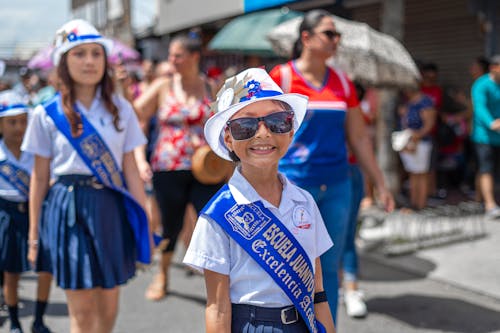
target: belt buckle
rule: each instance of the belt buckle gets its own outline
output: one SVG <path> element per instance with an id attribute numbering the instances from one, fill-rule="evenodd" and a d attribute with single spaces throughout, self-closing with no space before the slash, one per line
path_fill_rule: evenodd
<path id="1" fill-rule="evenodd" d="M 24 202 L 20 202 L 19 204 L 18 202 L 17 208 L 20 213 L 24 213 L 28 210 L 26 210 L 26 206 Z"/>
<path id="2" fill-rule="evenodd" d="M 102 183 L 98 182 L 98 180 L 94 177 L 92 177 L 91 180 L 90 185 L 95 189 L 103 189 L 105 187 Z"/>
<path id="3" fill-rule="evenodd" d="M 281 320 L 284 325 L 292 324 L 298 321 L 298 313 L 295 307 L 293 306 L 281 310 Z M 294 314 L 294 318 L 290 319 L 288 319 L 288 314 L 290 314 L 292 313 Z M 294 311 L 289 311 L 292 310 Z"/>

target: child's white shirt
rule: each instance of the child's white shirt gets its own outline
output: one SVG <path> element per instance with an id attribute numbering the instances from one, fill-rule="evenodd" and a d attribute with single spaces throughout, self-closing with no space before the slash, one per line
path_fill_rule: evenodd
<path id="1" fill-rule="evenodd" d="M 201 215 L 198 220 L 190 244 L 183 261 L 186 264 L 199 270 L 207 269 L 222 274 L 229 275 L 230 291 L 230 299 L 232 303 L 241 304 L 248 304 L 269 307 L 283 307 L 293 303 L 262 267 L 250 257 L 217 223 L 206 215 Z M 284 175 L 279 174 L 283 187 L 282 198 L 278 209 L 259 196 L 255 190 L 241 174 L 237 168 L 228 184 L 235 201 L 239 204 L 246 204 L 260 200 L 292 233 L 308 255 L 313 267 L 316 259 L 333 245 L 317 206 L 312 196 L 306 191 L 294 185 Z"/>
<path id="2" fill-rule="evenodd" d="M 92 175 L 92 173 L 66 138 L 56 127 L 52 119 L 47 114 L 42 104 L 35 108 L 29 123 L 22 146 L 22 150 L 47 158 L 51 158 L 51 169 L 54 176 L 73 174 Z M 113 95 L 113 101 L 119 111 L 119 127 L 123 131 L 118 131 L 114 128 L 112 115 L 106 110 L 99 88 L 89 110 L 80 103 L 76 102 L 78 108 L 97 131 L 108 147 L 121 171 L 124 154 L 130 152 L 135 148 L 146 143 L 147 141 L 141 129 L 136 115 L 131 105 L 122 97 L 118 95 Z"/>
<path id="3" fill-rule="evenodd" d="M 19 167 L 30 174 L 32 170 L 34 161 L 33 155 L 27 152 L 21 152 L 20 159 L 18 160 L 7 147 L 4 142 L 4 140 L 0 140 L 0 161 L 6 160 L 11 163 L 18 167 Z M 6 200 L 17 202 L 22 202 L 26 201 L 25 196 L 20 193 L 15 187 L 8 182 L 2 177 L 0 177 L 0 197 Z"/>

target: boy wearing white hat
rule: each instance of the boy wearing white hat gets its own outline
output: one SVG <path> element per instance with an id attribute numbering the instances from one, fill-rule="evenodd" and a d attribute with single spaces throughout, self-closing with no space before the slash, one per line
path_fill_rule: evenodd
<path id="1" fill-rule="evenodd" d="M 183 262 L 204 272 L 207 291 L 206 324 L 207 332 L 237 332 L 257 330 L 279 332 L 334 332 L 333 322 L 323 288 L 319 258 L 332 244 L 314 200 L 307 192 L 290 183 L 284 175 L 278 172 L 278 161 L 286 152 L 305 115 L 308 97 L 297 94 L 284 94 L 263 69 L 251 68 L 227 80 L 219 92 L 214 107 L 215 115 L 205 124 L 205 138 L 215 153 L 226 159 L 236 161 L 238 165 L 230 181 L 212 199 L 203 210 L 196 226 L 193 237 Z"/>
<path id="2" fill-rule="evenodd" d="M 21 273 L 30 269 L 27 257 L 28 246 L 27 242 L 29 225 L 27 204 L 30 176 L 33 164 L 33 155 L 20 151 L 21 144 L 26 130 L 29 107 L 22 102 L 22 98 L 12 90 L 0 92 L 0 132 L 2 136 L 0 143 L 0 271 L 3 271 L 4 279 L 4 291 L 5 301 L 8 307 L 11 333 L 23 333 L 18 316 L 18 285 Z M 37 303 L 35 308 L 36 314 L 32 331 L 36 333 L 46 333 L 50 332 L 43 322 L 43 316 L 47 303 L 51 279 L 50 274 L 42 273 L 39 278 Z"/>
<path id="3" fill-rule="evenodd" d="M 112 80 L 108 72 L 107 54 L 111 51 L 112 42 L 100 35 L 91 24 L 83 20 L 72 20 L 64 25 L 57 31 L 53 59 L 60 81 L 60 93 L 44 104 L 36 107 L 28 127 L 22 149 L 35 154 L 30 200 L 30 227 L 29 234 L 30 246 L 28 254 L 29 260 L 36 263 L 36 270 L 52 272 L 57 285 L 64 289 L 67 299 L 70 321 L 70 332 L 112 332 L 117 315 L 120 287 L 135 275 L 136 261 L 149 264 L 151 242 L 147 218 L 143 209 L 145 197 L 144 188 L 136 167 L 133 149 L 147 143 L 133 109 L 123 97 L 115 94 Z M 50 185 L 50 170 L 56 179 L 54 184 Z"/>

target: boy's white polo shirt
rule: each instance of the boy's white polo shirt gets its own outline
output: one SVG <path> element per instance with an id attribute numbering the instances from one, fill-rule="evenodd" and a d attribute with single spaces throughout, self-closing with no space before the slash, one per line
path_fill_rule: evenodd
<path id="1" fill-rule="evenodd" d="M 200 270 L 208 269 L 222 274 L 229 275 L 230 283 L 230 298 L 232 303 L 243 304 L 249 304 L 268 307 L 283 307 L 291 304 L 290 299 L 263 269 L 214 221 L 207 216 L 201 215 L 198 220 L 191 242 L 183 261 L 186 264 Z M 333 244 L 314 200 L 310 194 L 289 182 L 283 174 L 279 175 L 283 185 L 283 190 L 281 202 L 278 209 L 262 198 L 241 174 L 237 168 L 229 182 L 229 188 L 237 204 L 245 204 L 261 200 L 266 207 L 290 230 L 305 250 L 314 266 L 315 259 L 329 249 Z"/>

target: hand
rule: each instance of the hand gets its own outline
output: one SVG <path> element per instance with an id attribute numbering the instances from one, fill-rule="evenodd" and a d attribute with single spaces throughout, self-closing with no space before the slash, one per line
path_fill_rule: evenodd
<path id="1" fill-rule="evenodd" d="M 28 247 L 28 255 L 27 257 L 30 264 L 34 269 L 37 260 L 38 250 L 38 243 L 34 243 L 33 241 L 30 241 Z"/>
<path id="2" fill-rule="evenodd" d="M 495 119 L 497 120 L 494 120 L 490 127 L 491 130 L 496 131 L 500 131 L 500 119 Z"/>
<path id="3" fill-rule="evenodd" d="M 150 164 L 145 160 L 137 160 L 137 166 L 141 179 L 146 183 L 151 181 L 153 174 Z"/>
<path id="4" fill-rule="evenodd" d="M 389 213 L 393 211 L 395 207 L 395 204 L 393 196 L 391 192 L 389 191 L 384 187 L 377 187 L 377 192 L 376 190 L 378 200 L 383 206 L 386 212 L 390 212 Z"/>

